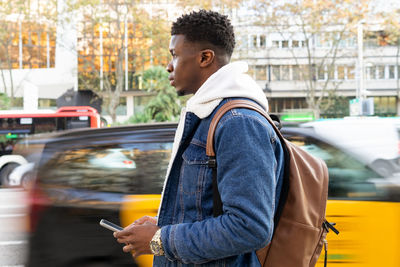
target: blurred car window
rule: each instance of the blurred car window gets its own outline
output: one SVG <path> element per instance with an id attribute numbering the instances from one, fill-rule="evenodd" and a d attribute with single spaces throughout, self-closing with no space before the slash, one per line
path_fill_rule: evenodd
<path id="1" fill-rule="evenodd" d="M 305 136 L 298 134 L 300 135 L 293 135 L 288 137 L 288 139 L 313 155 L 322 159 L 327 163 L 330 178 L 329 189 L 329 198 L 349 198 L 353 199 L 374 198 L 381 198 L 385 197 L 384 191 L 383 193 L 370 181 L 371 179 L 382 178 L 381 176 L 351 156 L 335 147 L 314 138 Z"/>
<path id="2" fill-rule="evenodd" d="M 99 220 L 105 219 L 124 226 L 132 222 L 121 223 L 121 206 L 132 197 L 137 197 L 136 203 L 129 206 L 137 209 L 132 214 L 137 215 L 143 212 L 150 214 L 157 210 L 174 139 L 176 124 L 162 123 L 156 124 L 138 125 L 92 129 L 80 129 L 43 135 L 37 139 L 29 140 L 30 144 L 42 144 L 43 148 L 36 166 L 36 178 L 30 192 L 30 232 L 27 267 L 56 266 L 146 266 L 122 251 L 121 246 L 114 239 L 110 231 L 99 226 Z"/>
<path id="3" fill-rule="evenodd" d="M 314 129 L 316 133 L 345 151 L 355 156 L 358 160 L 372 168 L 384 177 L 400 171 L 400 118 L 396 117 L 380 118 L 382 117 L 348 117 L 341 119 L 323 119 L 299 125 L 301 127 Z"/>
<path id="4" fill-rule="evenodd" d="M 50 185 L 57 185 L 96 191 L 133 194 L 158 194 L 161 192 L 172 147 L 172 143 L 132 143 L 130 144 L 121 144 L 101 146 L 94 146 L 84 147 L 57 152 L 53 156 L 41 169 L 46 171 L 39 173 L 41 183 Z"/>

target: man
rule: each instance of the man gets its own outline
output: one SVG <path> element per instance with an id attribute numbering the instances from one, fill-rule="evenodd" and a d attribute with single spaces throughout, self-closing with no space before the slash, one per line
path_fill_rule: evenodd
<path id="1" fill-rule="evenodd" d="M 186 108 L 182 113 L 175 139 L 170 165 L 168 169 L 158 216 L 157 218 L 143 217 L 115 235 L 119 242 L 125 244 L 123 251 L 132 252 L 134 257 L 144 254 L 154 254 L 154 266 L 191 266 L 195 265 L 210 266 L 260 266 L 255 251 L 267 245 L 272 238 L 274 213 L 278 203 L 282 180 L 284 163 L 282 146 L 276 134 L 265 118 L 257 112 L 247 109 L 233 109 L 223 116 L 216 129 L 214 145 L 217 159 L 217 174 L 218 187 L 223 206 L 223 214 L 217 217 L 213 217 L 212 169 L 207 166 L 206 145 L 207 133 L 213 115 L 225 102 L 235 98 L 250 99 L 267 110 L 267 100 L 261 88 L 246 74 L 247 66 L 244 62 L 229 63 L 235 44 L 233 28 L 226 16 L 210 11 L 201 10 L 181 17 L 172 25 L 170 47 L 172 59 L 167 68 L 171 85 L 175 87 L 179 95 L 194 94 L 188 101 Z"/>

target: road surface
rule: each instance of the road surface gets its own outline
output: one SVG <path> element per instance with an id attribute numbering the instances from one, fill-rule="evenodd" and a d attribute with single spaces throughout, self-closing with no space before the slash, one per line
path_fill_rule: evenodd
<path id="1" fill-rule="evenodd" d="M 27 247 L 28 213 L 26 204 L 27 192 L 21 189 L 15 189 L 1 188 L 0 186 L 0 267 L 23 267 L 26 261 Z"/>

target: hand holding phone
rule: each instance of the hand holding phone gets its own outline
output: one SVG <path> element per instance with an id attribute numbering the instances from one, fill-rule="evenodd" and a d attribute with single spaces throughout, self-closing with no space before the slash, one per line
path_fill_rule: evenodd
<path id="1" fill-rule="evenodd" d="M 124 228 L 111 222 L 104 219 L 102 219 L 101 218 L 100 225 L 112 231 L 117 232 L 123 230 Z"/>

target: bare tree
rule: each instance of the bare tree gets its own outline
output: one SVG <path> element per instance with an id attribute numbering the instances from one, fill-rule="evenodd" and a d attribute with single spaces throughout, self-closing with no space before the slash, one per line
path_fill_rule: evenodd
<path id="1" fill-rule="evenodd" d="M 16 0 L 0 0 L 0 78 L 4 89 L 4 93 L 10 97 L 10 106 L 13 106 L 15 94 L 15 85 L 13 77 L 13 69 L 24 68 L 24 63 L 30 68 L 35 68 L 44 67 L 40 65 L 40 34 L 37 32 L 44 32 L 49 24 L 55 21 L 56 17 L 56 0 L 38 1 L 34 3 L 30 1 Z"/>
<path id="2" fill-rule="evenodd" d="M 159 14 L 151 13 L 146 11 L 146 5 L 134 0 L 114 0 L 108 1 L 78 0 L 69 7 L 77 13 L 80 19 L 78 30 L 79 83 L 81 88 L 99 91 L 105 98 L 106 109 L 114 122 L 116 118 L 116 110 L 119 104 L 121 93 L 125 90 L 136 86 L 135 81 L 139 73 L 147 68 L 152 64 L 166 64 L 169 57 L 167 46 L 169 37 L 168 24 Z M 125 74 L 128 69 L 128 80 Z"/>
<path id="3" fill-rule="evenodd" d="M 17 25 L 16 21 L 20 20 L 20 17 L 23 16 L 24 5 L 18 1 L 12 6 L 11 1 L 0 1 L 0 17 L 2 18 L 0 22 L 0 76 L 2 81 L 2 85 L 4 89 L 4 93 L 10 97 L 10 101 L 9 105 L 13 106 L 14 98 L 14 87 L 12 73 L 13 66 L 11 57 L 12 55 L 12 46 L 13 40 L 18 39 L 18 31 L 15 29 Z M 9 80 L 9 83 L 6 81 Z"/>
<path id="4" fill-rule="evenodd" d="M 368 5 L 368 1 L 348 1 L 344 0 L 332 1 L 319 0 L 285 1 L 274 0 L 272 1 L 258 1 L 251 7 L 257 18 L 255 22 L 256 25 L 268 27 L 269 31 L 280 35 L 285 42 L 285 48 L 289 50 L 296 66 L 301 69 L 301 78 L 304 84 L 307 104 L 309 108 L 313 110 L 315 118 L 319 118 L 322 99 L 328 95 L 326 90 L 336 90 L 342 81 L 333 78 L 338 59 L 348 56 L 355 56 L 355 49 L 348 48 L 346 44 L 357 38 L 354 38 L 357 24 L 362 19 L 369 14 Z M 288 40 L 292 40 L 292 46 L 290 46 Z M 295 39 L 296 45 L 293 44 Z"/>
<path id="5" fill-rule="evenodd" d="M 385 44 L 395 46 L 397 47 L 396 52 L 397 79 L 396 81 L 397 103 L 397 115 L 400 115 L 400 58 L 399 60 L 400 52 L 400 18 L 399 20 L 400 13 L 400 9 L 395 9 L 387 12 L 384 12 L 380 14 L 383 19 L 383 23 L 384 27 L 385 35 L 386 40 L 383 40 Z"/>

